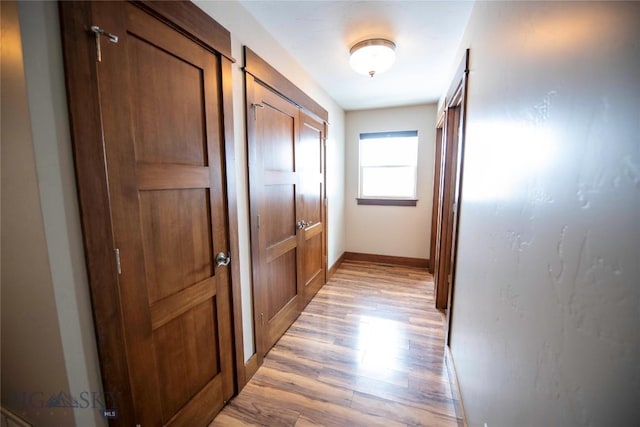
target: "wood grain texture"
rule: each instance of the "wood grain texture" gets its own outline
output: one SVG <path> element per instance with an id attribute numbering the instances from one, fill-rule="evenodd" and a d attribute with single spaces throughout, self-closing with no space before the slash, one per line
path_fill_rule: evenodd
<path id="1" fill-rule="evenodd" d="M 184 189 L 195 188 L 208 188 L 210 185 L 210 176 L 208 167 L 162 164 L 137 164 L 138 188 L 142 190 Z"/>
<path id="2" fill-rule="evenodd" d="M 110 205 L 102 129 L 98 87 L 95 54 L 95 39 L 86 36 L 86 23 L 92 21 L 91 2 L 59 2 L 61 31 L 71 135 L 75 162 L 75 171 L 82 224 L 84 248 L 91 292 L 93 315 L 98 347 L 102 382 L 105 391 L 121 390 L 121 393 L 105 393 L 106 407 L 118 409 L 123 425 L 134 424 L 134 408 L 131 398 L 130 378 L 128 370 L 126 350 L 122 344 L 125 338 L 121 315 L 122 306 L 119 299 L 116 262 L 112 252 L 115 246 L 110 215 Z"/>
<path id="3" fill-rule="evenodd" d="M 151 313 L 152 329 L 158 328 L 199 304 L 214 297 L 216 293 L 215 278 L 209 277 L 195 285 L 191 286 L 164 299 L 155 304 L 151 308 Z"/>
<path id="4" fill-rule="evenodd" d="M 257 371 L 258 369 L 258 359 L 257 354 L 254 353 L 244 364 L 245 375 L 246 381 L 249 381 Z"/>
<path id="5" fill-rule="evenodd" d="M 143 0 L 133 3 L 154 15 L 212 51 L 220 53 L 232 62 L 235 62 L 231 55 L 231 37 L 229 31 L 210 17 L 194 4 L 192 2 L 158 1 Z"/>
<path id="6" fill-rule="evenodd" d="M 458 414 L 445 362 L 443 316 L 434 306 L 432 276 L 423 269 L 344 260 L 330 280 L 318 293 L 299 317 L 263 360 L 263 364 L 241 392 L 218 415 L 211 426 L 452 426 L 461 426 L 465 424 Z"/>

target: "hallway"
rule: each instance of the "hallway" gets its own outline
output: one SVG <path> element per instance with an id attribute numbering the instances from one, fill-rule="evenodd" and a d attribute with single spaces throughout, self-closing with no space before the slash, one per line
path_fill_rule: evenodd
<path id="1" fill-rule="evenodd" d="M 345 261 L 266 357 L 263 365 L 238 396 L 229 403 L 213 422 L 211 426 L 250 425 L 277 426 L 311 426 L 315 425 L 346 426 L 451 426 L 462 425 L 460 409 L 456 407 L 444 360 L 444 338 L 443 315 L 434 308 L 432 277 L 425 270 L 349 261 Z"/>

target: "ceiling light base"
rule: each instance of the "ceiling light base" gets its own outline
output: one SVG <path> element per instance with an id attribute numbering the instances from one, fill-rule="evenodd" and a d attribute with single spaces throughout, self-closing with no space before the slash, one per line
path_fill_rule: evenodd
<path id="1" fill-rule="evenodd" d="M 350 50 L 351 57 L 350 60 L 351 67 L 357 72 L 364 75 L 368 75 L 372 77 L 389 69 L 392 65 L 395 59 L 395 51 L 396 45 L 391 41 L 386 39 L 377 38 L 373 39 L 368 39 L 355 44 Z"/>

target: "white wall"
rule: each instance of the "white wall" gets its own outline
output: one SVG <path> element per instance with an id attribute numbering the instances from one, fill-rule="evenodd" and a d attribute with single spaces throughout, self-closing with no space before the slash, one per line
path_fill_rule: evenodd
<path id="1" fill-rule="evenodd" d="M 40 58 L 43 49 L 59 53 L 59 33 L 55 19 L 52 26 L 41 27 L 45 15 L 57 16 L 56 4 L 20 4 L 20 25 L 16 3 L 2 3 L 2 311 L 2 405 L 35 425 L 91 425 L 99 423 L 95 409 L 42 408 L 48 399 L 62 391 L 78 397 L 81 392 L 101 391 L 95 356 L 95 346 L 85 278 L 72 167 L 67 174 L 60 173 L 59 166 L 64 162 L 69 168 L 72 162 L 68 141 L 64 88 L 60 81 L 41 87 L 42 81 L 61 79 L 62 67 L 60 59 Z M 64 189 L 63 179 L 69 187 Z"/>
<path id="2" fill-rule="evenodd" d="M 25 71 L 41 203 L 58 318 L 64 350 L 70 394 L 76 397 L 84 393 L 101 392 L 102 388 L 83 247 L 67 110 L 61 43 L 57 3 L 19 2 L 19 8 L 25 63 Z M 100 408 L 85 407 L 74 410 L 76 425 L 106 424 L 100 413 Z"/>
<path id="3" fill-rule="evenodd" d="M 344 229 L 344 111 L 314 82 L 310 76 L 273 38 L 238 1 L 194 1 L 198 6 L 231 32 L 232 42 L 232 54 L 237 61 L 233 66 L 234 110 L 236 161 L 238 192 L 241 278 L 243 301 L 243 318 L 245 353 L 246 360 L 255 352 L 253 341 L 253 318 L 251 294 L 251 266 L 249 232 L 247 167 L 244 107 L 245 99 L 242 45 L 246 45 L 327 110 L 329 115 L 329 127 L 327 145 L 327 190 L 329 202 L 328 235 L 329 245 L 328 250 L 329 266 L 333 265 L 345 250 Z"/>
<path id="4" fill-rule="evenodd" d="M 464 180 L 461 207 L 459 247 L 451 346 L 470 426 L 551 426 L 588 425 L 593 426 L 636 425 L 640 415 L 640 177 L 640 2 L 479 2 L 474 7 L 462 48 L 471 47 Z"/>
<path id="5" fill-rule="evenodd" d="M 347 112 L 346 117 L 346 183 L 345 200 L 346 250 L 351 252 L 428 259 L 431 227 L 435 144 L 436 104 L 423 105 Z M 419 145 L 418 156 L 417 207 L 412 207 L 357 205 L 359 172 L 358 154 L 360 133 L 411 130 L 418 130 Z"/>

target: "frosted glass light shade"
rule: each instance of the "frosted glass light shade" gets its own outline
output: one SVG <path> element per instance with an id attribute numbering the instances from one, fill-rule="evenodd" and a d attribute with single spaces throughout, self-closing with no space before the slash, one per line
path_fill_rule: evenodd
<path id="1" fill-rule="evenodd" d="M 358 43 L 351 48 L 350 66 L 358 73 L 373 76 L 389 69 L 392 65 L 395 59 L 395 44 L 389 40 L 383 39 L 369 39 Z"/>

